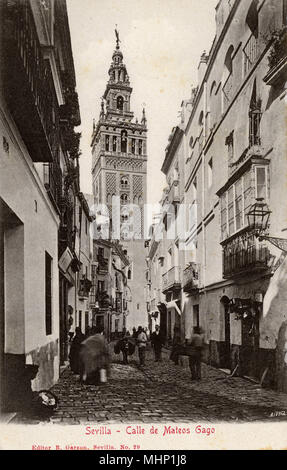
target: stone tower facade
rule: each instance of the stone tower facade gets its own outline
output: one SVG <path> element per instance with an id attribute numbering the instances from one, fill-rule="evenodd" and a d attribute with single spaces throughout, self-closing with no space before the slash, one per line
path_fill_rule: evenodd
<path id="1" fill-rule="evenodd" d="M 117 35 L 117 43 L 112 58 L 107 85 L 102 99 L 100 115 L 98 122 L 93 124 L 92 147 L 92 156 L 93 193 L 96 205 L 102 205 L 101 213 L 109 220 L 109 229 L 105 232 L 105 236 L 120 241 L 130 260 L 130 266 L 128 272 L 129 299 L 128 306 L 128 314 L 126 318 L 126 326 L 129 330 L 134 326 L 147 326 L 145 293 L 144 291 L 145 281 L 144 216 L 144 206 L 146 202 L 146 185 L 147 153 L 146 146 L 147 132 L 145 110 L 143 109 L 141 121 L 136 120 L 130 106 L 132 89 L 127 71 L 119 45 L 119 40 Z"/>

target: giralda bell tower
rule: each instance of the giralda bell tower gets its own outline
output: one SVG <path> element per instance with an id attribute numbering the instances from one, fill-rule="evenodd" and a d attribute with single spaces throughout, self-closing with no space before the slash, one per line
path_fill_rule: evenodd
<path id="1" fill-rule="evenodd" d="M 112 56 L 112 62 L 109 69 L 109 77 L 101 104 L 101 110 L 98 122 L 93 124 L 92 147 L 93 161 L 92 165 L 93 185 L 93 193 L 96 204 L 103 204 L 109 209 L 109 216 L 112 220 L 110 236 L 120 241 L 131 262 L 130 268 L 128 272 L 128 284 L 130 291 L 126 321 L 126 326 L 129 330 L 134 326 L 148 326 L 146 309 L 145 288 L 146 281 L 145 272 L 146 268 L 144 242 L 144 206 L 146 202 L 146 181 L 147 159 L 146 146 L 147 132 L 145 110 L 143 109 L 140 123 L 135 117 L 130 108 L 130 102 L 132 90 L 126 67 L 123 61 L 123 55 L 120 49 L 118 32 L 116 30 L 116 48 Z M 114 207 L 117 200 L 118 210 Z"/>

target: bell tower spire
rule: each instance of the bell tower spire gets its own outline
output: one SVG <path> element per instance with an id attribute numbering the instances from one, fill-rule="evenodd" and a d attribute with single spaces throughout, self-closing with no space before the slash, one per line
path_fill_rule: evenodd
<path id="1" fill-rule="evenodd" d="M 131 294 L 130 304 L 128 310 L 133 313 L 127 317 L 126 327 L 130 328 L 134 325 L 145 324 L 145 317 L 146 301 L 142 287 L 145 282 L 145 271 L 143 267 L 145 263 L 144 236 L 144 221 L 147 186 L 146 176 L 147 170 L 147 122 L 144 109 L 141 118 L 135 120 L 130 105 L 132 90 L 128 73 L 123 60 L 122 45 L 117 28 L 115 28 L 116 42 L 108 72 L 108 79 L 102 101 L 99 121 L 94 125 L 91 145 L 93 157 L 92 169 L 94 198 L 95 204 L 104 205 L 105 209 L 103 214 L 105 218 L 113 219 L 115 196 L 119 202 L 118 217 L 110 223 L 111 231 L 110 236 L 115 240 L 120 240 L 128 254 L 131 268 L 131 276 L 129 283 Z"/>
<path id="2" fill-rule="evenodd" d="M 117 24 L 116 26 L 115 32 L 116 38 L 116 48 L 118 51 L 119 47 L 119 43 L 121 42 L 119 38 L 119 33 L 117 29 Z"/>

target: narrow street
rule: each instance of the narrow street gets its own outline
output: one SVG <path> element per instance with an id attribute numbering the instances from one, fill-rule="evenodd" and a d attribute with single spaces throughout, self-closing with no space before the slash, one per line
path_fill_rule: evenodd
<path id="1" fill-rule="evenodd" d="M 191 382 L 188 368 L 176 366 L 164 355 L 163 361 L 159 363 L 154 362 L 152 351 L 147 351 L 147 357 L 146 366 L 140 370 L 137 364 L 137 354 L 133 356 L 129 365 L 122 365 L 119 356 L 115 356 L 118 362 L 112 364 L 111 376 L 108 384 L 103 386 L 83 385 L 79 384 L 79 376 L 73 374 L 68 367 L 61 376 L 59 382 L 51 389 L 59 398 L 59 406 L 50 420 L 53 424 L 79 424 L 103 423 L 108 424 L 116 423 L 197 422 L 224 422 L 271 421 L 286 420 L 287 412 L 287 404 L 286 395 L 260 388 L 260 385 L 239 377 L 230 378 L 223 372 L 206 365 L 202 364 L 202 380 L 198 382 Z M 19 415 L 13 423 L 22 423 L 22 419 Z M 29 420 L 30 424 L 38 424 L 38 420 Z M 275 412 L 280 412 L 281 416 L 271 416 Z"/>

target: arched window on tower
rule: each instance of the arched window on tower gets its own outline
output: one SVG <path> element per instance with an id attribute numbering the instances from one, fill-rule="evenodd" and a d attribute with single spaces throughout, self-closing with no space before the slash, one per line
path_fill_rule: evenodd
<path id="1" fill-rule="evenodd" d="M 124 194 L 121 194 L 120 199 L 122 204 L 127 204 L 128 202 L 128 195 L 126 193 L 122 193 Z"/>
<path id="2" fill-rule="evenodd" d="M 127 132 L 128 131 L 124 130 L 121 133 L 121 152 L 126 153 L 127 151 Z"/>
<path id="3" fill-rule="evenodd" d="M 117 150 L 117 136 L 113 136 L 113 152 L 116 152 Z"/>
<path id="4" fill-rule="evenodd" d="M 128 186 L 128 178 L 126 176 L 122 176 L 124 177 L 121 177 L 120 184 L 122 189 L 127 188 Z"/>
<path id="5" fill-rule="evenodd" d="M 109 151 L 110 137 L 111 136 L 107 135 L 105 137 L 105 147 L 106 151 Z"/>
<path id="6" fill-rule="evenodd" d="M 122 96 L 118 96 L 117 99 L 117 109 L 121 111 L 123 110 L 123 106 L 124 100 Z"/>
<path id="7" fill-rule="evenodd" d="M 138 142 L 138 151 L 139 155 L 142 155 L 143 151 L 143 142 L 144 141 L 140 140 Z"/>

